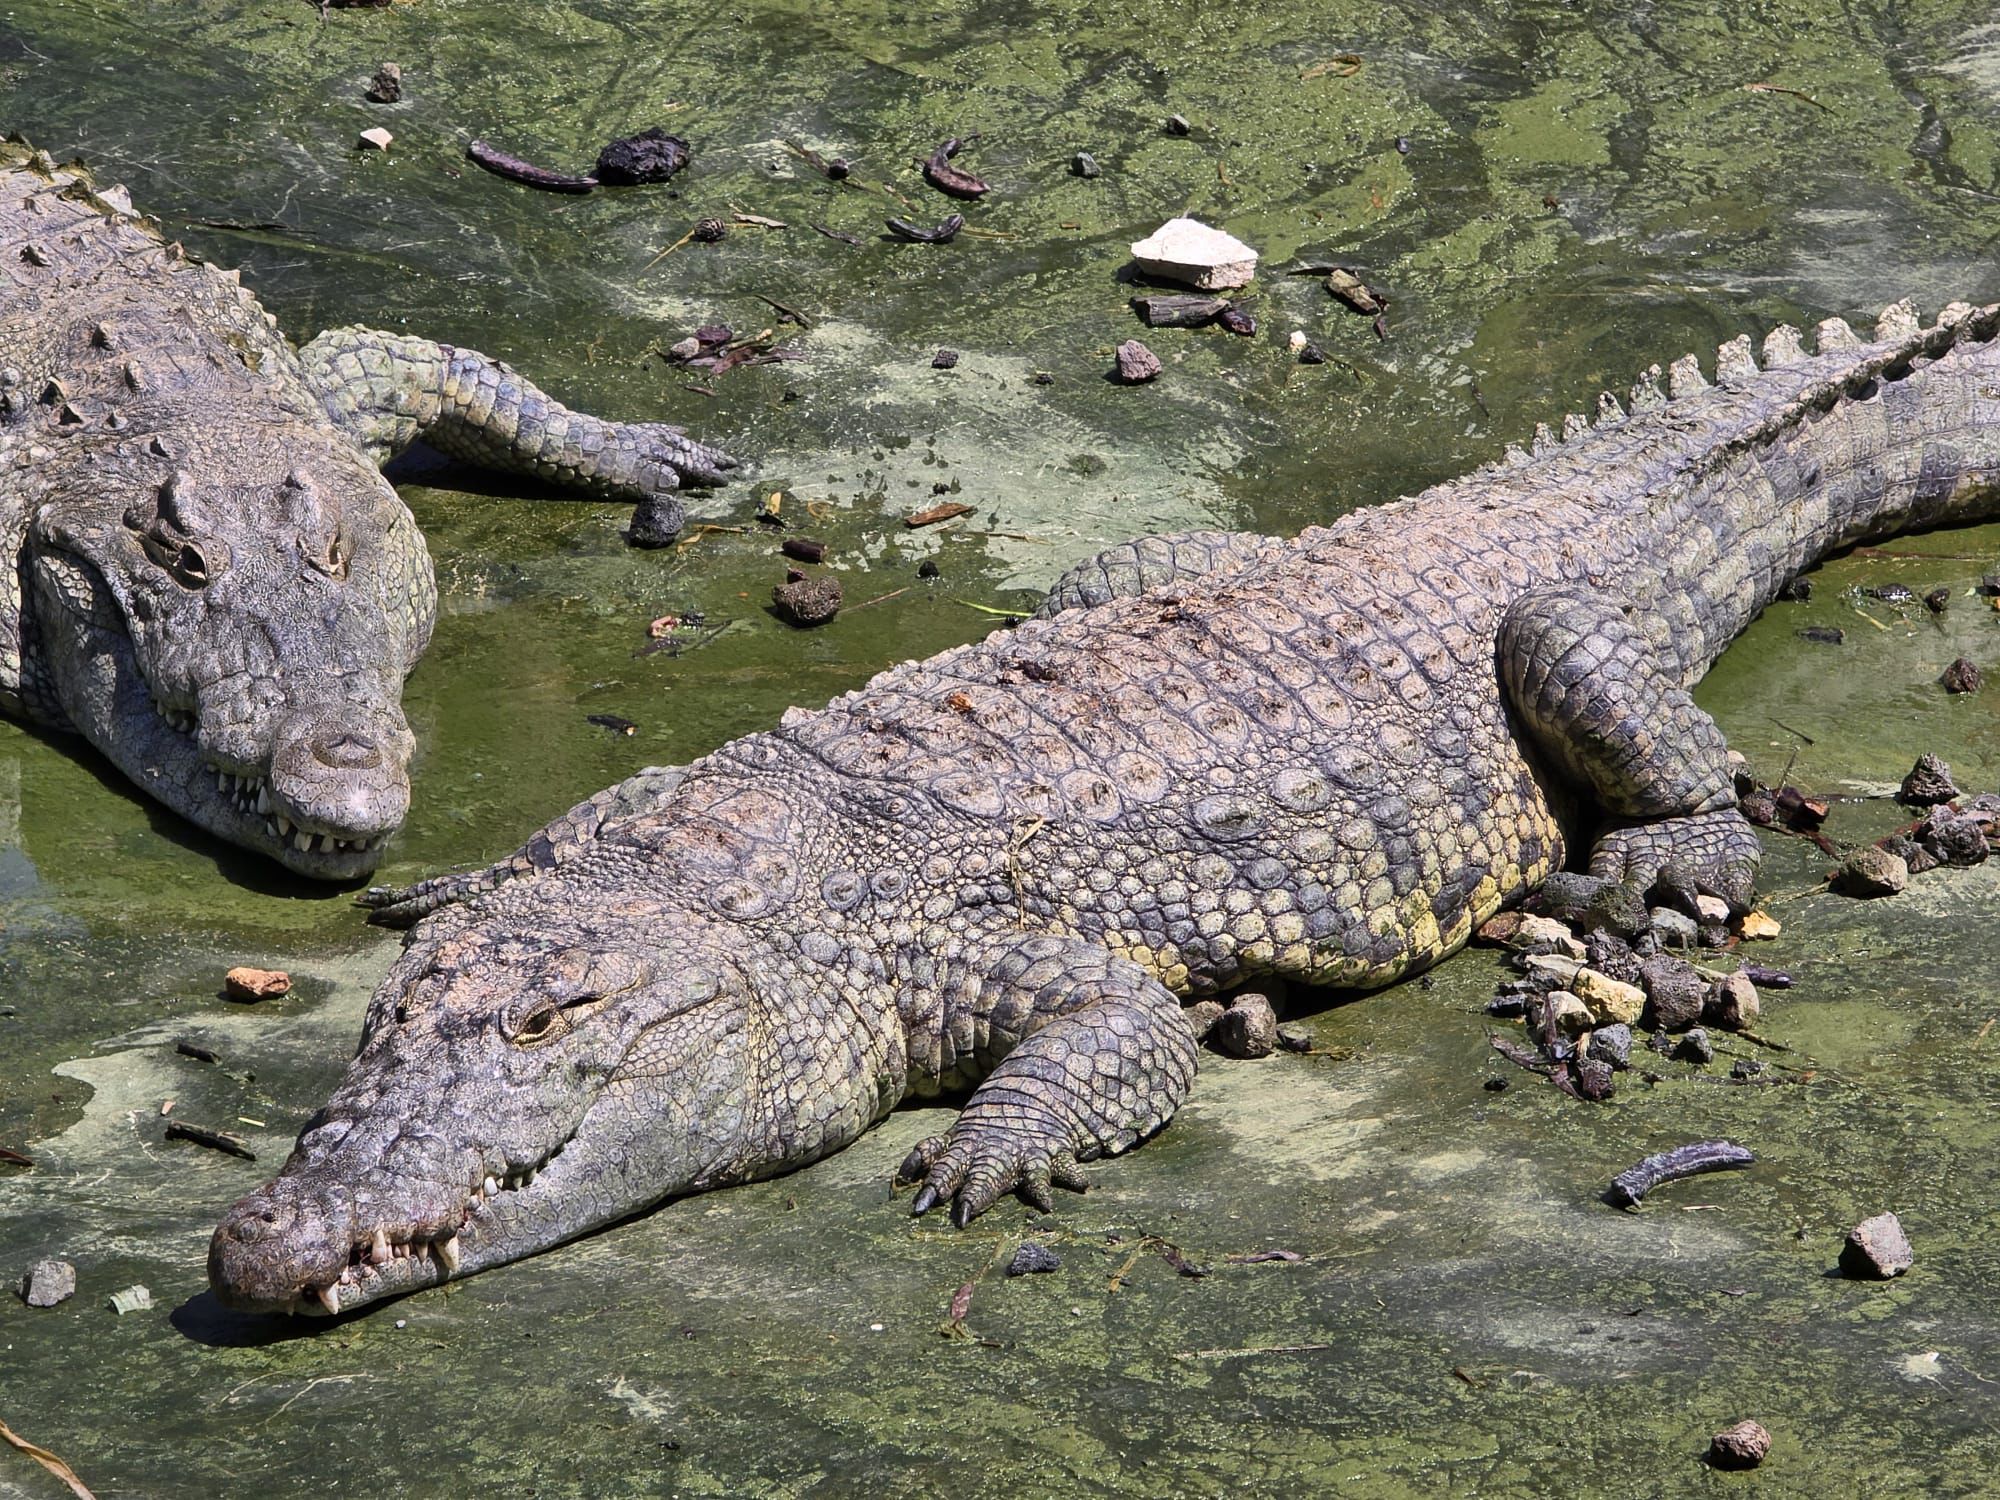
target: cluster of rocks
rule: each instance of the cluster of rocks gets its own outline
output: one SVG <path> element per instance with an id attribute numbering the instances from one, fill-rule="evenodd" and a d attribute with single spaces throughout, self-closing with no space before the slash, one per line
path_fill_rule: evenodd
<path id="1" fill-rule="evenodd" d="M 1719 947 L 1732 936 L 1729 908 L 1711 897 L 1696 898 L 1693 913 L 1666 906 L 1647 907 L 1629 887 L 1596 877 L 1562 874 L 1551 878 L 1531 904 L 1540 909 L 1504 912 L 1481 926 L 1478 939 L 1510 949 L 1520 977 L 1503 982 L 1487 1010 L 1492 1016 L 1523 1020 L 1537 1050 L 1538 1070 L 1578 1096 L 1595 1101 L 1612 1096 L 1615 1073 L 1629 1069 L 1639 1034 L 1649 1033 L 1644 1045 L 1664 1056 L 1705 1066 L 1716 1056 L 1708 1028 L 1740 1033 L 1754 1028 L 1762 1011 L 1758 983 L 1783 988 L 1791 979 L 1781 971 L 1749 966 L 1723 975 L 1696 965 L 1681 954 L 1699 945 Z M 1748 1059 L 1735 1065 L 1743 1077 L 1760 1072 L 1762 1065 Z"/>
<path id="2" fill-rule="evenodd" d="M 1304 1026 L 1279 1023 L 1273 1001 L 1263 993 L 1247 992 L 1232 996 L 1227 1004 L 1212 999 L 1194 1003 L 1183 1011 L 1199 1039 L 1212 1050 L 1226 1056 L 1247 1059 L 1267 1058 L 1279 1049 L 1302 1053 L 1312 1050 L 1311 1034 Z"/>
<path id="3" fill-rule="evenodd" d="M 1913 876 L 1942 867 L 1967 867 L 1984 862 L 2000 834 L 2000 795 L 1989 793 L 1967 797 L 1954 785 L 1949 766 L 1930 753 L 1921 757 L 1901 784 L 1897 801 L 1926 811 L 1912 826 L 1849 852 L 1827 877 L 1833 890 L 1862 898 L 1899 894 Z"/>

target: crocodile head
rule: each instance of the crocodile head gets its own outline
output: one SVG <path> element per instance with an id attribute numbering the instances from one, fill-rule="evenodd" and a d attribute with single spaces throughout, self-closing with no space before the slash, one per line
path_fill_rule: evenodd
<path id="1" fill-rule="evenodd" d="M 328 1315 L 521 1258 L 631 1215 L 672 1196 L 748 1179 L 798 1149 L 768 1142 L 803 1130 L 804 1107 L 788 1114 L 779 1090 L 750 1086 L 761 1059 L 779 1045 L 756 1024 L 749 973 L 701 944 L 645 942 L 637 923 L 604 917 L 473 925 L 453 910 L 427 920 L 372 1000 L 359 1051 L 328 1104 L 308 1122 L 279 1176 L 232 1206 L 212 1238 L 208 1274 L 219 1299 L 242 1310 Z"/>
<path id="2" fill-rule="evenodd" d="M 252 441 L 230 455 L 231 467 L 187 468 L 117 504 L 44 503 L 32 516 L 27 551 L 38 659 L 47 669 L 37 694 L 147 793 L 210 832 L 312 877 L 342 881 L 371 870 L 408 808 L 411 738 L 400 704 L 402 679 L 425 645 L 436 604 L 430 565 L 420 533 L 395 492 L 353 447 L 311 433 L 266 460 Z"/>

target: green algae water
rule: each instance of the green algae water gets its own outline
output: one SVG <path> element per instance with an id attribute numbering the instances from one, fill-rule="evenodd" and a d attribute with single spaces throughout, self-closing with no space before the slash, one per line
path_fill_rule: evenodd
<path id="1" fill-rule="evenodd" d="M 396 882 L 503 854 L 548 817 L 641 765 L 677 762 L 992 626 L 1078 557 L 1130 533 L 1202 524 L 1287 531 L 1458 473 L 1650 364 L 1779 322 L 2000 295 L 2000 31 L 1984 6 L 979 4 L 410 3 L 325 14 L 287 0 L 0 0 L 0 124 L 90 163 L 197 253 L 239 267 L 290 335 L 358 321 L 479 347 L 606 416 L 676 420 L 756 464 L 694 511 L 717 529 L 664 554 L 627 551 L 619 509 L 405 484 L 438 562 L 444 614 L 407 699 L 420 747 L 413 812 L 381 875 Z M 1755 955 L 1799 978 L 1765 1002 L 1780 1086 L 1628 1082 L 1610 1105 L 1585 1109 L 1492 1060 L 1481 1010 L 1499 965 L 1475 951 L 1417 982 L 1311 1015 L 1316 1052 L 1251 1064 L 1213 1059 L 1173 1127 L 1046 1218 L 1007 1203 L 963 1233 L 912 1222 L 886 1186 L 895 1162 L 944 1116 L 906 1110 L 838 1157 L 779 1181 L 689 1200 L 568 1248 L 328 1326 L 233 1317 L 205 1296 L 205 1240 L 222 1208 L 270 1173 L 340 1070 L 395 941 L 362 925 L 346 894 L 292 883 L 182 827 L 61 742 L 0 724 L 0 1143 L 36 1165 L 0 1168 L 0 1280 L 51 1254 L 76 1262 L 80 1294 L 51 1312 L 0 1299 L 0 1421 L 65 1457 L 101 1498 L 269 1495 L 762 1496 L 1984 1494 L 2000 1453 L 2000 1062 L 1992 868 L 1934 874 L 1867 906 L 1819 894 L 1820 851 L 1773 837 L 1763 880 L 1784 932 Z M 1821 570 L 1812 600 L 1769 610 L 1699 692 L 1758 771 L 1842 797 L 1828 831 L 1855 840 L 1895 826 L 1881 793 L 1929 749 L 1971 790 L 2000 785 L 2000 698 L 1935 687 L 1952 658 L 2000 666 L 2000 616 L 1970 588 L 2000 560 L 2000 527 L 1901 540 Z M 1136 328 L 1124 246 L 1182 211 L 1225 226 L 1263 251 L 1253 335 Z M 693 142 L 694 164 L 669 186 L 555 198 L 485 175 L 463 158 L 475 136 L 559 170 L 584 171 L 606 139 L 658 123 Z M 786 528 L 829 541 L 850 608 L 818 632 L 789 631 L 766 607 L 783 565 L 754 511 L 775 493 Z M 1598 1201 L 1611 1174 L 1653 1149 L 1714 1134 L 1752 1146 L 1755 1169 L 1663 1190 L 1633 1215 Z M 893 243 L 882 220 L 944 216 L 913 161 L 976 130 L 962 161 L 994 185 L 951 245 Z M 1918 1256 L 1906 1279 L 1870 1287 L 1830 1276 L 1844 1229 L 1885 1208 L 1901 1214 Z M 714 375 L 670 366 L 658 351 L 714 321 L 800 356 Z M 1757 1474 L 1715 1475 L 1699 1462 L 1710 1433 L 1748 1416 L 1776 1436 Z M 1383 337 L 1291 266 L 1352 265 L 1390 297 Z M 163 1139 L 162 1103 L 245 1137 L 255 1164 Z M 217 997 L 235 962 L 289 969 L 292 994 L 250 1009 Z M 1108 382 L 1112 348 L 1140 334 L 1166 365 L 1143 389 Z M 61 1481 L 0 1447 L 0 1496 L 61 1497 Z M 1954 591 L 1940 619 L 1854 593 L 1890 581 Z M 996 1267 L 1027 1237 L 1056 1250 L 1061 1271 L 1009 1282 Z M 658 651 L 648 622 L 699 612 L 697 648 Z M 973 508 L 948 526 L 908 529 L 902 517 L 946 498 Z M 380 62 L 401 64 L 403 103 L 363 102 Z M 730 234 L 655 258 L 708 216 Z M 106 1299 L 136 1282 L 155 1307 L 116 1317 Z M 855 163 L 837 185 L 799 153 Z M 1212 1274 L 1177 1275 L 1154 1238 Z M 1298 365 L 1294 329 L 1330 356 Z M 960 1338 L 948 1307 L 975 1282 Z"/>

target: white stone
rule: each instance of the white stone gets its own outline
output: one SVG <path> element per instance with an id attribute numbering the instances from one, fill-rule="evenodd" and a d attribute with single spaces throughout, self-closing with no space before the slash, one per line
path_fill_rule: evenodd
<path id="1" fill-rule="evenodd" d="M 391 132 L 378 126 L 361 132 L 359 136 L 359 147 L 381 151 L 386 151 L 392 143 L 394 138 Z"/>
<path id="2" fill-rule="evenodd" d="M 1139 267 L 1147 273 L 1203 289 L 1223 289 L 1243 286 L 1253 278 L 1259 253 L 1233 236 L 1190 218 L 1181 217 L 1168 221 L 1146 239 L 1131 244 L 1131 252 Z"/>

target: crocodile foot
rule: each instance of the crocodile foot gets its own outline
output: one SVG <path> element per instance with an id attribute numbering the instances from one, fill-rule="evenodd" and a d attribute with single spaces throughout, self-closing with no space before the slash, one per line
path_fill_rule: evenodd
<path id="1" fill-rule="evenodd" d="M 1748 911 L 1755 902 L 1755 878 L 1762 851 L 1754 829 L 1734 807 L 1696 814 L 1667 818 L 1608 829 L 1596 842 L 1589 861 L 1589 874 L 1624 882 L 1641 891 L 1653 891 L 1682 905 L 1691 905 L 1694 895 L 1705 894 L 1723 899 L 1735 915 Z"/>
<path id="2" fill-rule="evenodd" d="M 1043 1212 L 1053 1211 L 1052 1188 L 1058 1186 L 1081 1193 L 1089 1184 L 1068 1147 L 1034 1136 L 999 1121 L 969 1121 L 962 1117 L 948 1132 L 932 1136 L 917 1145 L 897 1170 L 898 1183 L 922 1182 L 912 1203 L 913 1213 L 920 1216 L 950 1199 L 952 1223 L 962 1228 L 1010 1190 Z"/>

